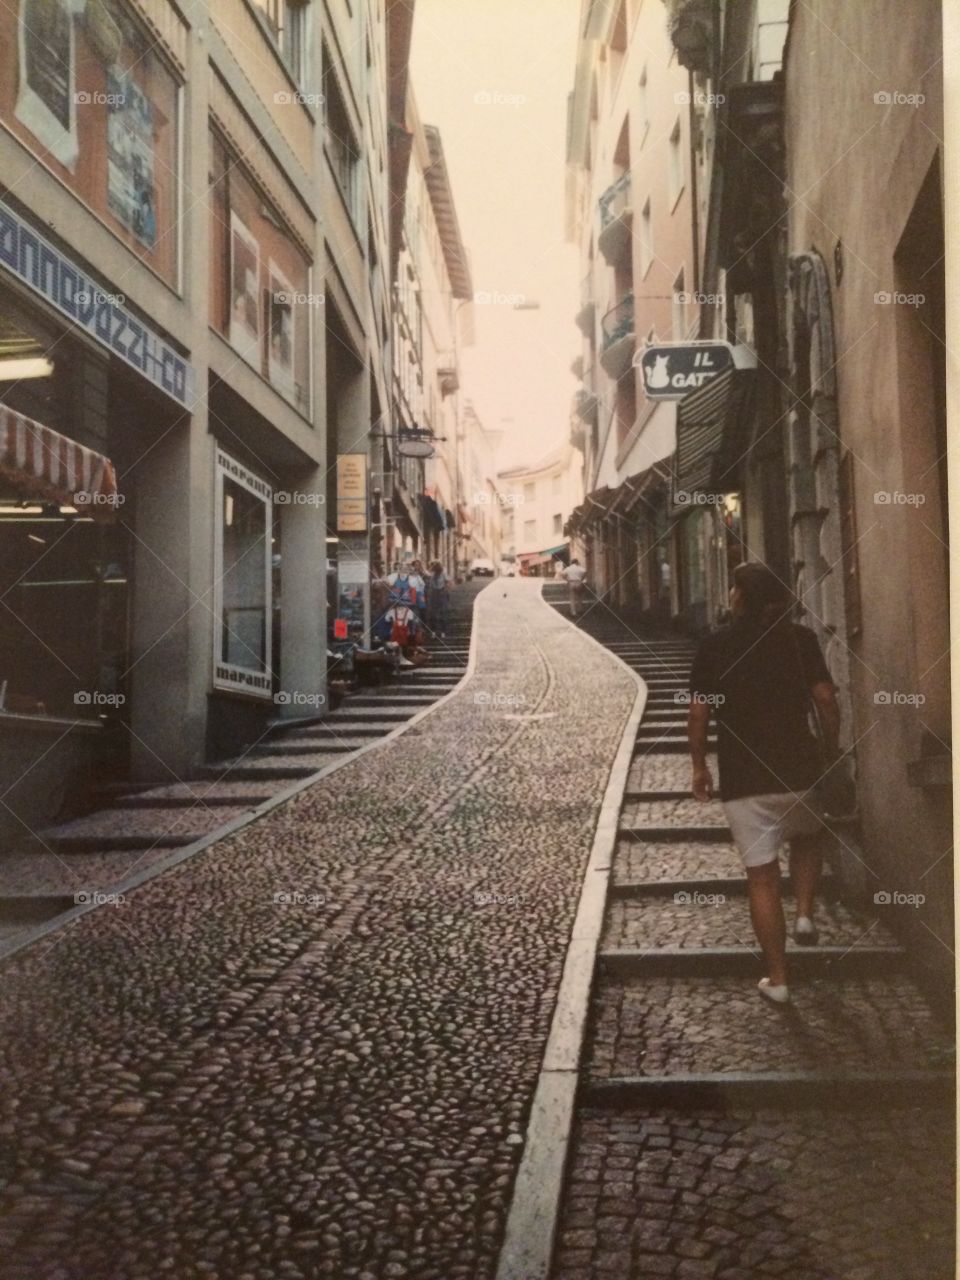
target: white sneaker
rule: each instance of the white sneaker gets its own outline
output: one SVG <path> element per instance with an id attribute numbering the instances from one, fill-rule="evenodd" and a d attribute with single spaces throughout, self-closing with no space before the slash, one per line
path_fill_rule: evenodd
<path id="1" fill-rule="evenodd" d="M 799 946 L 815 946 L 820 936 L 810 917 L 798 916 L 795 923 L 794 932 L 794 939 Z"/>
<path id="2" fill-rule="evenodd" d="M 768 977 L 763 977 L 758 984 L 758 992 L 766 999 L 777 1004 L 788 1004 L 790 1000 L 789 987 L 785 984 L 773 985 Z"/>

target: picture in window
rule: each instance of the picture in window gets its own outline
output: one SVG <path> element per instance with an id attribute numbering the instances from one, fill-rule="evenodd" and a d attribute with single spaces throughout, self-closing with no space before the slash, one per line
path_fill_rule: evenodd
<path id="1" fill-rule="evenodd" d="M 108 208 L 144 245 L 153 249 L 157 236 L 156 189 L 154 175 L 154 108 L 132 75 L 110 71 L 107 78 L 108 134 Z"/>
<path id="2" fill-rule="evenodd" d="M 231 233 L 231 257 L 230 261 L 231 297 L 229 340 L 236 350 L 255 363 L 259 358 L 259 251 L 257 241 L 236 214 L 231 211 L 230 219 Z"/>
<path id="3" fill-rule="evenodd" d="M 267 360 L 269 381 L 285 395 L 292 399 L 295 393 L 294 366 L 294 288 L 271 259 L 269 265 L 269 286 L 267 311 L 268 343 Z"/>
<path id="4" fill-rule="evenodd" d="M 19 85 L 15 115 L 59 162 L 73 172 L 78 158 L 75 88 L 75 52 L 72 7 L 66 0 L 21 0 L 19 30 Z"/>

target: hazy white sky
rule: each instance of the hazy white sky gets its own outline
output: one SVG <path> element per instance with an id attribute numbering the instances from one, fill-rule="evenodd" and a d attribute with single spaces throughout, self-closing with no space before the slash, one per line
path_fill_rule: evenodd
<path id="1" fill-rule="evenodd" d="M 485 425 L 504 430 L 499 466 L 534 460 L 566 438 L 571 397 L 577 385 L 568 367 L 580 348 L 573 320 L 578 304 L 578 262 L 575 248 L 564 240 L 566 98 L 572 87 L 580 0 L 416 0 L 411 73 L 422 120 L 440 128 L 461 229 L 470 257 L 474 294 L 491 298 L 474 306 L 476 345 L 464 352 L 463 392 L 472 399 Z M 540 303 L 540 310 L 514 311 L 510 304 L 518 294 Z"/>

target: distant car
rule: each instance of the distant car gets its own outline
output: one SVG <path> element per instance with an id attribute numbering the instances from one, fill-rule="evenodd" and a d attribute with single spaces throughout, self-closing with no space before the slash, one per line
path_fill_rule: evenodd
<path id="1" fill-rule="evenodd" d="M 469 571 L 471 577 L 478 577 L 483 576 L 494 577 L 496 572 L 494 564 L 491 560 L 483 558 L 476 558 L 471 561 Z"/>

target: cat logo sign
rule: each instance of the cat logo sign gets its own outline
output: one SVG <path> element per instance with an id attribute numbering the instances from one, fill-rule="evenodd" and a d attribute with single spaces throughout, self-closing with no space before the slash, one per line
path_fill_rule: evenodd
<path id="1" fill-rule="evenodd" d="M 703 386 L 706 382 L 733 367 L 747 368 L 756 366 L 755 354 L 746 348 L 721 341 L 697 341 L 686 343 L 649 345 L 636 355 L 634 361 L 641 369 L 646 397 L 651 400 L 678 400 Z"/>

